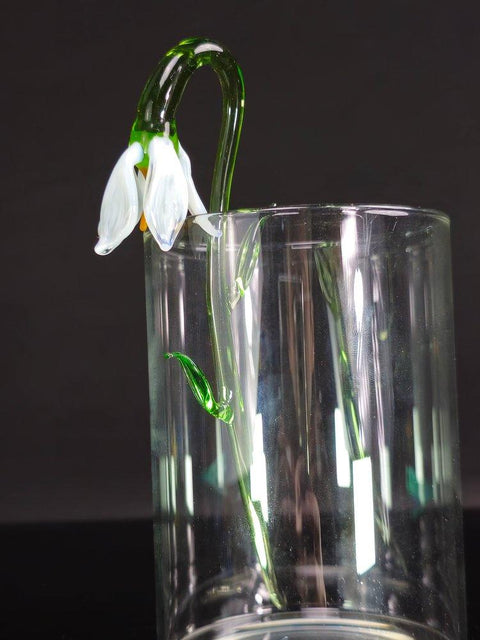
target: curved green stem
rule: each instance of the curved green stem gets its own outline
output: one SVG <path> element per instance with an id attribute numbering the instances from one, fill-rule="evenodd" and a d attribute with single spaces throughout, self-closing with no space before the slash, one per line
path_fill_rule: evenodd
<path id="1" fill-rule="evenodd" d="M 215 72 L 221 85 L 223 99 L 222 120 L 211 191 L 210 212 L 223 212 L 228 209 L 232 178 L 243 118 L 245 93 L 242 73 L 231 53 L 222 45 L 214 41 L 201 38 L 190 38 L 182 41 L 164 56 L 147 82 L 137 107 L 137 117 L 132 128 L 130 142 L 139 141 L 147 154 L 149 141 L 154 135 L 165 134 L 176 140 L 176 111 L 190 77 L 198 69 L 203 66 L 210 66 Z M 148 158 L 144 158 L 142 165 L 148 165 Z"/>

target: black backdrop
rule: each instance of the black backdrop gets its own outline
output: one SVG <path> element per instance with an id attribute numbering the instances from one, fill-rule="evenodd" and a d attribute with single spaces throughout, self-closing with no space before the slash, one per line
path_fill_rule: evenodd
<path id="1" fill-rule="evenodd" d="M 480 507 L 480 404 L 478 317 L 480 293 L 479 217 L 477 192 L 480 170 L 480 11 L 475 0 L 459 3 L 404 1 L 379 2 L 238 0 L 224 2 L 84 0 L 73 2 L 46 0 L 29 6 L 20 1 L 2 9 L 3 89 L 1 279 L 2 383 L 1 387 L 0 518 L 3 522 L 77 520 L 146 517 L 150 514 L 149 439 L 142 244 L 138 232 L 106 259 L 93 254 L 101 195 L 111 167 L 126 144 L 139 93 L 157 61 L 169 47 L 188 35 L 207 35 L 225 42 L 244 69 L 247 94 L 246 117 L 232 193 L 232 206 L 310 202 L 366 202 L 420 205 L 446 210 L 452 217 L 460 421 L 465 504 Z M 212 72 L 203 69 L 192 79 L 177 118 L 182 141 L 190 154 L 199 191 L 207 198 L 220 118 L 220 91 Z"/>

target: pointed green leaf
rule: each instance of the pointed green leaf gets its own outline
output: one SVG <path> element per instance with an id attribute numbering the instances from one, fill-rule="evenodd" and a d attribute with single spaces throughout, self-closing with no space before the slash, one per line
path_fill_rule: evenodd
<path id="1" fill-rule="evenodd" d="M 220 404 L 215 400 L 211 386 L 204 373 L 193 360 L 184 354 L 177 352 L 165 353 L 165 359 L 174 358 L 179 362 L 186 377 L 188 383 L 198 403 L 211 415 L 221 420 L 227 424 L 230 424 L 233 418 L 233 413 L 230 405 Z"/>

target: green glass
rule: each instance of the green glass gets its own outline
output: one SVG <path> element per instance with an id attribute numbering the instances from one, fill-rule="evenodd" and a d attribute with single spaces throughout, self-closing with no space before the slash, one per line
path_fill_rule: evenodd
<path id="1" fill-rule="evenodd" d="M 210 211 L 224 211 L 228 209 L 232 178 L 243 118 L 245 93 L 242 73 L 230 52 L 222 45 L 214 41 L 201 38 L 190 38 L 181 42 L 164 56 L 146 84 L 137 107 L 137 117 L 132 128 L 130 143 L 140 142 L 144 148 L 145 156 L 140 166 L 148 167 L 148 144 L 154 135 L 166 134 L 177 144 L 176 111 L 186 86 L 193 72 L 204 66 L 209 66 L 215 71 L 221 86 L 223 98 L 222 122 L 219 142 L 213 176 L 210 203 Z"/>

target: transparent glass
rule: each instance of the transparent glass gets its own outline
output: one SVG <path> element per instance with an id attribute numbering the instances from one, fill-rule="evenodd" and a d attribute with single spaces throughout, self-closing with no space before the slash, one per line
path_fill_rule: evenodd
<path id="1" fill-rule="evenodd" d="M 449 231 L 449 219 L 442 213 L 395 207 L 361 206 L 304 206 L 210 215 L 210 220 L 223 231 L 220 238 L 207 238 L 190 217 L 170 253 L 162 252 L 147 231 L 145 244 L 158 630 L 160 639 L 239 637 L 251 640 L 370 639 L 465 639 L 464 598 Z"/>

